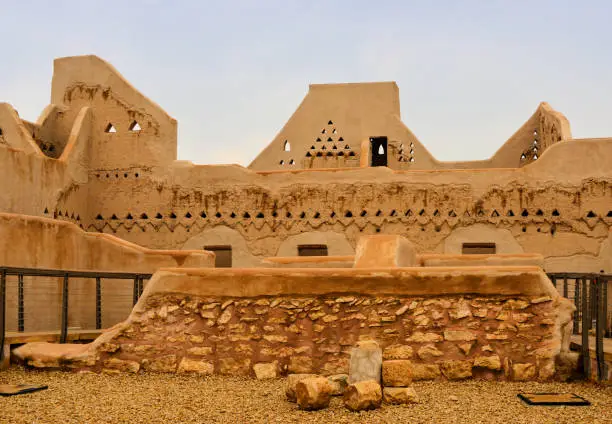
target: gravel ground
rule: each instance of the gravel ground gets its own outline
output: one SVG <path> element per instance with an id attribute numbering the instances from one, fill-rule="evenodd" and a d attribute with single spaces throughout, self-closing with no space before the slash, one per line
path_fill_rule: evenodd
<path id="1" fill-rule="evenodd" d="M 27 371 L 14 367 L 9 370 L 0 372 L 0 384 L 48 384 L 49 390 L 11 397 L 0 397 L 0 424 L 37 423 L 312 423 L 441 423 L 612 423 L 612 388 L 582 383 L 499 383 L 476 381 L 449 383 L 418 382 L 413 385 L 421 399 L 421 404 L 406 406 L 384 406 L 379 410 L 352 414 L 344 408 L 339 398 L 334 398 L 328 409 L 315 412 L 298 411 L 296 404 L 284 401 L 284 379 L 262 381 L 222 377 L 181 377 L 167 374 L 121 375 L 94 375 L 57 372 Z M 563 407 L 526 406 L 515 395 L 521 392 L 573 392 L 593 402 L 590 407 Z M 451 400 L 450 396 L 456 396 L 458 401 Z"/>

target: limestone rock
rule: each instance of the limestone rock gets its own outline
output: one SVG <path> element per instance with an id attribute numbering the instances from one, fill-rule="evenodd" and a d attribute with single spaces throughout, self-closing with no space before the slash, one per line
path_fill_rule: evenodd
<path id="1" fill-rule="evenodd" d="M 336 375 L 329 376 L 328 379 L 332 388 L 332 393 L 331 391 L 332 396 L 339 396 L 343 395 L 348 385 L 348 374 L 334 374 Z"/>
<path id="2" fill-rule="evenodd" d="M 472 377 L 472 361 L 468 361 L 450 360 L 451 361 L 446 361 L 441 364 L 442 373 L 450 380 L 456 380 L 468 378 Z"/>
<path id="3" fill-rule="evenodd" d="M 436 357 L 439 357 L 445 355 L 441 351 L 436 348 L 433 344 L 428 344 L 419 348 L 417 354 L 420 359 L 424 361 L 428 361 Z"/>
<path id="4" fill-rule="evenodd" d="M 382 351 L 378 343 L 372 340 L 359 341 L 356 347 L 352 348 L 351 352 L 349 370 L 349 383 L 355 383 L 360 381 L 373 380 L 379 382 L 381 378 L 382 356 Z"/>
<path id="5" fill-rule="evenodd" d="M 536 372 L 536 368 L 534 364 L 528 363 L 518 363 L 512 365 L 512 372 L 513 380 L 518 381 L 526 381 L 534 379 Z"/>
<path id="6" fill-rule="evenodd" d="M 237 375 L 246 376 L 251 375 L 251 362 L 249 358 L 238 359 L 229 357 L 219 359 L 219 371 L 221 375 L 226 375 L 239 376 Z"/>
<path id="7" fill-rule="evenodd" d="M 530 303 L 533 304 L 538 304 L 546 302 L 552 301 L 552 298 L 549 296 L 544 296 L 542 297 L 534 298 L 530 300 Z"/>
<path id="8" fill-rule="evenodd" d="M 493 355 L 491 356 L 477 356 L 474 360 L 473 367 L 487 368 L 493 370 L 501 370 L 501 361 L 499 355 Z"/>
<path id="9" fill-rule="evenodd" d="M 332 388 L 327 378 L 323 377 L 311 377 L 300 380 L 296 385 L 295 391 L 297 403 L 300 409 L 307 410 L 317 410 L 325 408 L 329 405 L 331 398 Z"/>
<path id="10" fill-rule="evenodd" d="M 468 356 L 474 344 L 473 342 L 468 342 L 470 343 L 463 343 L 458 345 L 458 348 L 462 351 L 464 355 Z"/>
<path id="11" fill-rule="evenodd" d="M 418 396 L 415 390 L 411 387 L 385 387 L 383 390 L 384 401 L 389 404 L 405 404 L 418 403 Z"/>
<path id="12" fill-rule="evenodd" d="M 167 355 L 159 357 L 152 359 L 144 359 L 142 362 L 143 369 L 147 371 L 156 372 L 175 372 L 177 365 L 177 359 L 176 355 Z"/>
<path id="13" fill-rule="evenodd" d="M 408 342 L 429 343 L 436 342 L 440 342 L 444 339 L 440 334 L 432 333 L 414 332 L 407 340 Z"/>
<path id="14" fill-rule="evenodd" d="M 432 380 L 436 379 L 441 376 L 440 366 L 437 364 L 417 364 L 413 363 L 411 367 L 413 381 L 428 380 Z"/>
<path id="15" fill-rule="evenodd" d="M 269 363 L 258 363 L 253 366 L 253 369 L 258 380 L 267 379 L 273 379 L 278 377 L 278 361 L 274 361 Z"/>
<path id="16" fill-rule="evenodd" d="M 317 374 L 306 374 L 289 374 L 287 377 L 285 392 L 287 400 L 291 402 L 296 402 L 296 394 L 295 392 L 297 383 L 304 379 L 308 378 L 317 377 Z"/>
<path id="17" fill-rule="evenodd" d="M 217 321 L 217 324 L 222 325 L 227 323 L 231 320 L 233 313 L 233 307 L 228 307 L 224 309 L 222 313 L 219 317 Z"/>
<path id="18" fill-rule="evenodd" d="M 444 333 L 444 339 L 448 341 L 473 341 L 477 339 L 477 335 L 474 332 L 465 330 L 445 330 Z"/>
<path id="19" fill-rule="evenodd" d="M 409 360 L 389 360 L 382 363 L 382 378 L 384 386 L 399 387 L 406 387 L 410 385 L 412 381 L 412 362 Z"/>
<path id="20" fill-rule="evenodd" d="M 183 358 L 179 364 L 177 372 L 181 374 L 186 373 L 192 373 L 202 375 L 209 375 L 213 374 L 214 370 L 214 363 L 207 361 L 195 360 L 187 358 Z"/>
<path id="21" fill-rule="evenodd" d="M 292 356 L 289 363 L 288 368 L 288 372 L 296 374 L 306 374 L 312 372 L 312 358 L 305 356 Z"/>
<path id="22" fill-rule="evenodd" d="M 412 347 L 408 345 L 403 345 L 397 344 L 395 345 L 391 345 L 384 349 L 383 354 L 383 360 L 402 359 L 411 359 L 413 355 L 413 351 Z"/>
<path id="23" fill-rule="evenodd" d="M 373 380 L 365 380 L 349 385 L 346 390 L 343 398 L 346 408 L 352 411 L 357 411 L 375 409 L 380 407 L 382 402 L 382 391 L 378 382 Z"/>
<path id="24" fill-rule="evenodd" d="M 472 315 L 469 305 L 467 303 L 463 302 L 456 305 L 456 307 L 450 310 L 449 311 L 449 317 L 454 320 L 459 320 L 464 318 L 471 317 Z"/>
<path id="25" fill-rule="evenodd" d="M 200 356 L 204 356 L 209 355 L 213 353 L 212 347 L 193 347 L 189 349 L 188 348 L 188 353 L 193 355 Z"/>
<path id="26" fill-rule="evenodd" d="M 127 372 L 136 373 L 140 370 L 140 365 L 138 362 L 127 360 L 123 360 L 116 358 L 111 358 L 104 361 L 104 367 L 108 369 Z"/>

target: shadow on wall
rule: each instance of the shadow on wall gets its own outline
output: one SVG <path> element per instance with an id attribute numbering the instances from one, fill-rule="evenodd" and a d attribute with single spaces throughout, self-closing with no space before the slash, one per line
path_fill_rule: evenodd
<path id="1" fill-rule="evenodd" d="M 187 240 L 182 247 L 183 250 L 202 250 L 206 249 L 215 252 L 216 256 L 216 267 L 222 267 L 227 266 L 227 258 L 229 255 L 229 261 L 232 267 L 243 268 L 262 267 L 261 258 L 252 255 L 245 239 L 238 231 L 225 226 L 218 226 L 213 228 L 205 230 Z"/>
<path id="2" fill-rule="evenodd" d="M 335 232 L 306 232 L 301 234 L 289 237 L 280 244 L 276 256 L 282 257 L 297 256 L 309 256 L 311 251 L 319 256 L 345 256 L 354 254 L 355 250 L 351 245 L 344 234 Z"/>
<path id="3" fill-rule="evenodd" d="M 443 241 L 443 253 L 448 254 L 476 253 L 499 254 L 510 254 L 523 253 L 524 250 L 509 230 L 496 228 L 482 224 L 476 224 L 468 227 L 459 228 L 451 232 L 447 238 Z M 466 252 L 465 249 L 473 248 L 480 244 L 483 248 L 490 248 L 493 251 L 481 252 Z"/>

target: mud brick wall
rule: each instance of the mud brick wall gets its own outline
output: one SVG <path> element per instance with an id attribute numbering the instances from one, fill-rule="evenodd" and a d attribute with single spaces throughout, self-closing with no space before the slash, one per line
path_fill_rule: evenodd
<path id="1" fill-rule="evenodd" d="M 343 295 L 337 296 L 228 298 L 222 297 L 198 297 L 168 294 L 152 294 L 140 311 L 135 310 L 130 320 L 114 329 L 113 336 L 99 342 L 97 361 L 86 369 L 94 371 L 194 372 L 202 374 L 253 375 L 253 365 L 260 363 L 274 363 L 281 374 L 313 372 L 328 374 L 348 372 L 350 350 L 359 339 L 376 339 L 385 349 L 385 356 L 391 358 L 399 355 L 413 359 L 415 379 L 457 379 L 473 377 L 497 380 L 550 379 L 555 373 L 554 357 L 560 352 L 561 340 L 556 302 L 547 296 L 473 296 L 469 295 L 426 297 Z"/>

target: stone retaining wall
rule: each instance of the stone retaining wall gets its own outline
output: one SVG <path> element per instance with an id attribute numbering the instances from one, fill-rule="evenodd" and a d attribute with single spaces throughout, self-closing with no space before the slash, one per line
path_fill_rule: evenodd
<path id="1" fill-rule="evenodd" d="M 253 366 L 260 364 L 276 367 L 279 373 L 313 373 L 328 374 L 347 373 L 350 349 L 358 340 L 375 339 L 385 348 L 385 358 L 411 358 L 415 379 L 459 379 L 473 377 L 500 380 L 550 379 L 555 375 L 555 358 L 568 347 L 564 335 L 570 323 L 572 305 L 559 296 L 539 268 L 502 267 L 491 269 L 461 267 L 430 269 L 405 268 L 380 270 L 297 270 L 164 270 L 156 274 L 129 318 L 83 348 L 49 356 L 35 354 L 50 350 L 46 345 L 25 345 L 16 355 L 35 366 L 61 366 L 98 372 L 166 372 L 254 376 Z"/>

